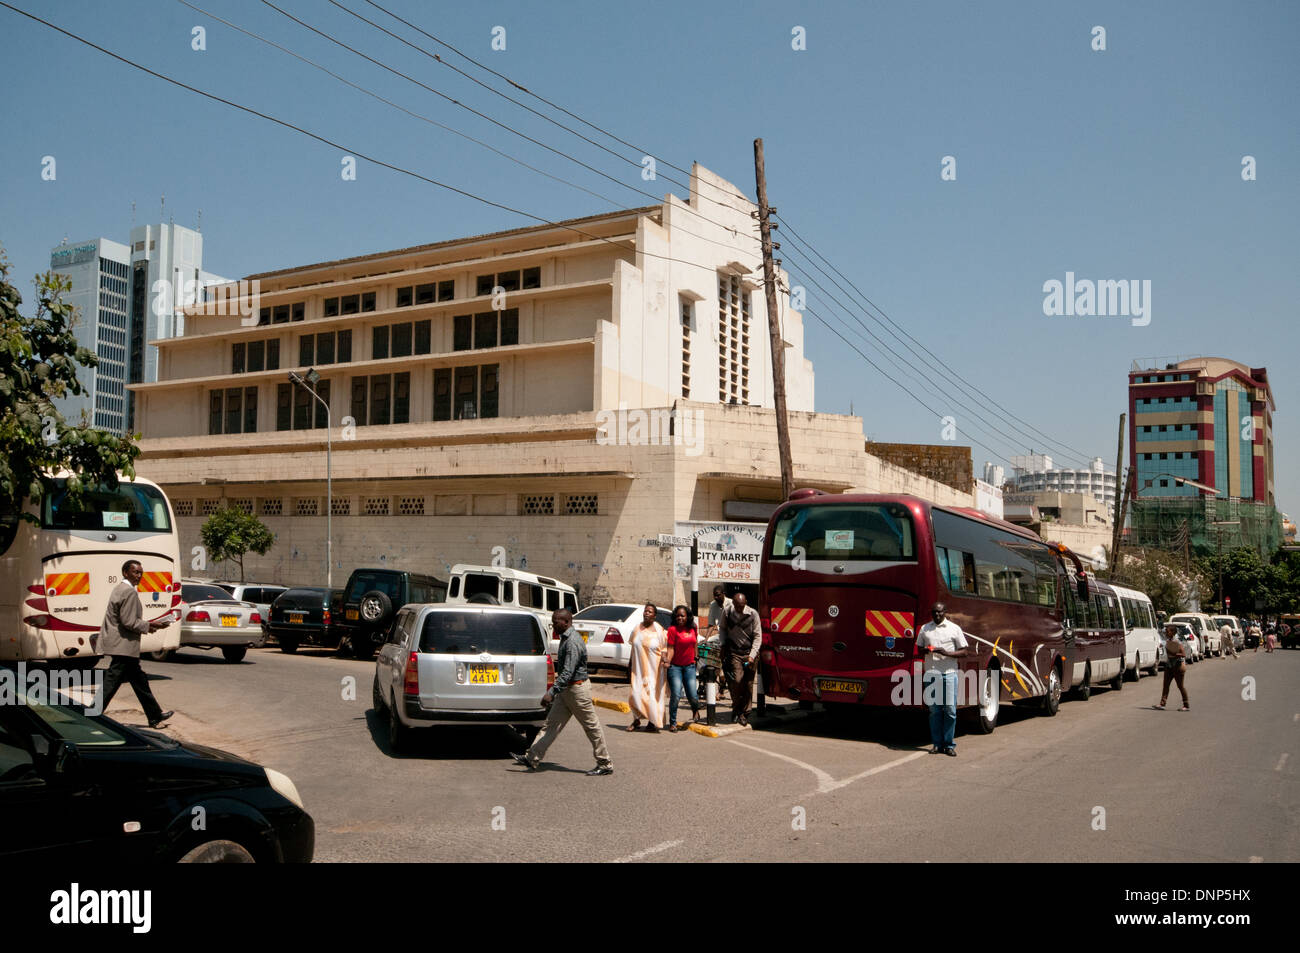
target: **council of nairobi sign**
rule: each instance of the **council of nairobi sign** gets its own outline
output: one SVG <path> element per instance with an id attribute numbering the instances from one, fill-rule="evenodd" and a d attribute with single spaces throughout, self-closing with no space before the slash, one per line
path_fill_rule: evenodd
<path id="1" fill-rule="evenodd" d="M 698 554 L 699 576 L 704 579 L 751 584 L 758 583 L 766 529 L 766 524 L 750 523 L 716 523 L 680 522 L 675 525 L 675 535 L 694 538 L 701 544 L 708 544 L 717 549 L 700 550 Z M 690 549 L 676 549 L 674 558 L 676 575 L 680 578 L 690 578 Z"/>

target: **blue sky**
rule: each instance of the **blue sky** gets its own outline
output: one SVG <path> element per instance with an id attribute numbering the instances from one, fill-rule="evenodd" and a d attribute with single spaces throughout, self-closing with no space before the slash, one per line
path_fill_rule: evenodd
<path id="1" fill-rule="evenodd" d="M 891 317 L 959 373 L 1069 452 L 1057 460 L 1099 455 L 1113 465 L 1118 415 L 1126 409 L 1126 374 L 1134 358 L 1214 354 L 1268 367 L 1273 387 L 1278 506 L 1300 516 L 1296 304 L 1300 297 L 1299 61 L 1300 5 L 1291 2 L 1037 3 L 597 3 L 440 5 L 384 0 L 383 5 L 575 112 L 679 167 L 698 161 L 753 193 L 752 138 L 765 138 L 770 199 L 789 223 Z M 192 226 L 201 207 L 206 267 L 228 277 L 529 224 L 527 220 L 362 162 L 356 182 L 341 180 L 338 150 L 165 84 L 0 8 L 0 64 L 7 145 L 0 154 L 0 233 L 25 298 L 55 243 L 103 235 L 125 241 L 131 224 L 158 221 L 160 193 L 176 223 Z M 179 80 L 294 122 L 360 151 L 553 220 L 604 211 L 613 205 L 535 174 L 370 98 L 173 0 L 15 4 Z M 337 47 L 255 0 L 194 0 L 195 4 L 317 61 L 381 95 L 630 207 L 651 200 L 544 151 Z M 622 162 L 529 115 L 325 2 L 277 1 L 277 5 L 441 91 L 657 197 L 680 186 L 640 180 L 640 164 Z M 806 349 L 816 368 L 818 410 L 859 413 L 872 440 L 941 442 L 941 420 L 867 366 L 818 321 L 807 317 Z M 1050 447 L 982 409 L 1007 436 L 991 433 L 938 366 L 905 365 L 856 332 L 842 333 L 955 422 L 979 469 L 985 459 Z M 1045 317 L 1042 284 L 1070 271 L 1080 278 L 1150 280 L 1151 323 L 1140 328 L 1124 317 Z M 848 311 L 807 282 L 809 307 L 838 327 L 858 327 Z M 341 1 L 432 50 L 439 49 L 360 0 Z M 41 158 L 56 156 L 57 180 L 41 181 Z M 941 159 L 956 157 L 956 181 L 940 181 Z M 1241 180 L 1244 155 L 1256 157 L 1257 180 Z M 191 49 L 193 26 L 206 27 L 206 51 Z M 1106 51 L 1090 49 L 1095 25 L 1106 28 Z M 807 49 L 791 49 L 793 27 L 806 28 Z M 493 27 L 505 27 L 506 50 L 492 51 Z"/>

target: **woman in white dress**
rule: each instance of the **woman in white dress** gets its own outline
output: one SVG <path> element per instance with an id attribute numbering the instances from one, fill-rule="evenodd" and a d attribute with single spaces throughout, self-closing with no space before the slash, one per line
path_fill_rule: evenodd
<path id="1" fill-rule="evenodd" d="M 629 703 L 634 720 L 626 730 L 635 731 L 644 719 L 648 723 L 647 730 L 657 732 L 662 728 L 666 704 L 667 682 L 667 645 L 666 632 L 656 619 L 657 606 L 648 602 L 644 608 L 642 621 L 634 630 L 630 639 L 630 678 L 631 682 Z"/>

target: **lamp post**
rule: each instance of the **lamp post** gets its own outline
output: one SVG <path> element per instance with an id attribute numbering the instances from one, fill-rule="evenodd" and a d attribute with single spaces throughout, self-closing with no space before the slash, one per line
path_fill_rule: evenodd
<path id="1" fill-rule="evenodd" d="M 302 388 L 324 407 L 327 420 L 327 543 L 326 550 L 327 568 L 326 579 L 327 587 L 332 588 L 332 568 L 333 564 L 332 553 L 332 424 L 329 404 L 315 391 L 315 384 L 320 380 L 320 374 L 313 369 L 308 369 L 305 375 L 300 376 L 297 372 L 290 372 L 289 378 L 292 383 Z"/>

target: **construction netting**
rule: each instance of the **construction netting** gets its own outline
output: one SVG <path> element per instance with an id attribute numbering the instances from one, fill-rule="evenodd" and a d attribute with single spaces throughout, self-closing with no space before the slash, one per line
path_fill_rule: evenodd
<path id="1" fill-rule="evenodd" d="M 1253 548 L 1267 561 L 1282 543 L 1281 519 L 1275 507 L 1265 503 L 1230 499 L 1198 498 L 1194 499 L 1154 498 L 1133 501 L 1127 544 L 1162 548 L 1178 552 L 1188 550 L 1193 554 L 1208 555 L 1220 550 L 1227 552 L 1241 548 Z"/>

